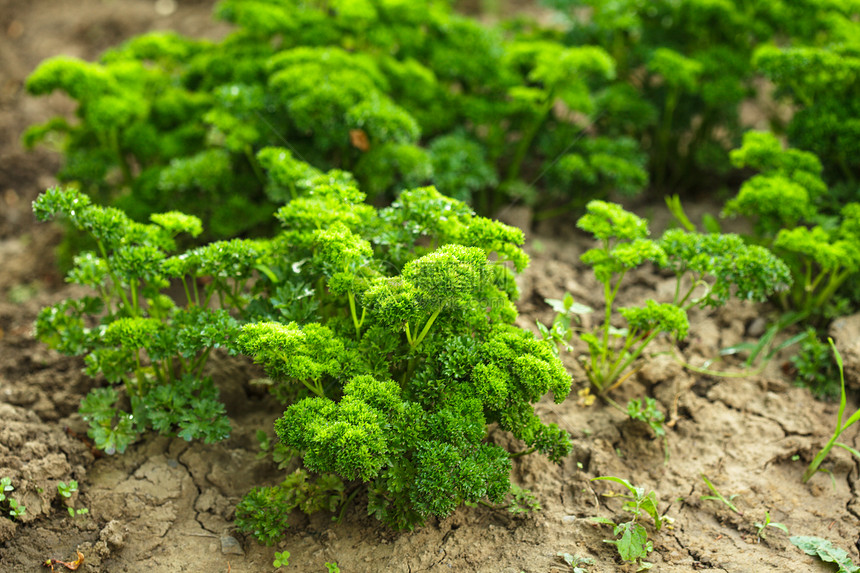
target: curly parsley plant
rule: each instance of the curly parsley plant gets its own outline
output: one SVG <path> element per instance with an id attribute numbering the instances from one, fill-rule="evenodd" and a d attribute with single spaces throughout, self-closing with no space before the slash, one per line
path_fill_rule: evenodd
<path id="1" fill-rule="evenodd" d="M 579 338 L 588 345 L 589 353 L 585 366 L 589 379 L 599 393 L 604 394 L 620 384 L 631 372 L 631 367 L 653 340 L 663 332 L 680 341 L 689 331 L 687 311 L 694 307 L 717 307 L 723 305 L 733 296 L 747 300 L 762 300 L 773 293 L 786 288 L 790 283 L 789 271 L 785 264 L 762 247 L 746 245 L 740 236 L 729 234 L 699 234 L 671 228 L 658 240 L 650 239 L 647 222 L 616 204 L 593 200 L 587 207 L 587 212 L 578 222 L 578 227 L 594 236 L 597 245 L 583 254 L 582 261 L 593 268 L 595 276 L 602 285 L 605 304 L 602 322 L 592 331 L 579 331 Z M 616 308 L 615 303 L 627 272 L 648 263 L 670 271 L 676 276 L 675 290 L 671 300 L 666 302 L 647 300 L 643 305 Z M 560 314 L 551 329 L 540 325 L 545 337 L 567 345 L 578 329 L 570 326 L 570 315 L 594 311 L 589 307 L 576 303 L 569 296 L 566 301 L 554 301 Z"/>

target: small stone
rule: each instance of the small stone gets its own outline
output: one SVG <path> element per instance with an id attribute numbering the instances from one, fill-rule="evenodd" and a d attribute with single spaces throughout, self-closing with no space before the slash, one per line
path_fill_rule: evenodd
<path id="1" fill-rule="evenodd" d="M 100 532 L 99 537 L 101 541 L 105 542 L 107 548 L 114 551 L 121 549 L 124 545 L 124 533 L 122 525 L 118 520 L 111 520 Z"/>
<path id="2" fill-rule="evenodd" d="M 572 523 L 576 522 L 577 518 L 576 516 L 572 515 L 566 515 L 562 517 L 562 522 L 565 523 Z"/>
<path id="3" fill-rule="evenodd" d="M 223 536 L 220 538 L 221 546 L 221 553 L 225 555 L 239 555 L 244 556 L 244 551 L 238 541 L 233 536 Z"/>
<path id="4" fill-rule="evenodd" d="M 767 326 L 767 320 L 762 317 L 757 317 L 751 321 L 747 329 L 747 336 L 755 338 L 761 337 L 765 333 Z"/>

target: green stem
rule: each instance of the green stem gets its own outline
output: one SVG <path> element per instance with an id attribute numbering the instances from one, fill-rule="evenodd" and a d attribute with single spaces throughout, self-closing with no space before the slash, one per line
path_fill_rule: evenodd
<path id="1" fill-rule="evenodd" d="M 812 308 L 818 308 L 828 301 L 849 276 L 853 273 L 847 269 L 840 273 L 835 270 L 830 272 L 828 281 L 826 285 L 819 295 L 816 296 L 813 302 Z"/>
<path id="2" fill-rule="evenodd" d="M 186 298 L 188 302 L 188 304 L 194 304 L 194 302 L 191 296 L 191 293 L 189 289 L 187 281 L 185 276 L 183 275 L 181 278 L 181 280 Z"/>
<path id="3" fill-rule="evenodd" d="M 655 329 L 647 337 L 643 335 L 639 336 L 629 335 L 622 350 L 618 353 L 619 359 L 611 367 L 605 376 L 603 389 L 601 387 L 601 393 L 607 389 L 612 387 L 613 383 L 620 378 L 625 371 L 642 353 L 647 346 L 656 336 L 660 332 Z M 633 352 L 629 352 L 629 349 L 638 344 L 638 348 Z M 628 357 L 624 358 L 625 354 Z"/>
<path id="4" fill-rule="evenodd" d="M 842 431 L 842 429 L 837 429 L 836 433 L 831 438 L 821 451 L 820 450 L 804 473 L 802 479 L 802 483 L 807 483 L 812 478 L 814 474 L 818 472 L 821 464 L 826 458 L 833 447 Z"/>
<path id="5" fill-rule="evenodd" d="M 412 347 L 413 350 L 419 346 L 426 336 L 435 320 L 438 316 L 443 308 L 441 305 L 430 317 L 424 327 L 419 336 L 415 339 L 414 344 Z"/>
<path id="6" fill-rule="evenodd" d="M 306 388 L 319 397 L 325 398 L 325 394 L 320 381 L 318 380 L 314 381 L 312 385 L 309 381 L 304 379 L 300 381 L 305 385 Z"/>
<path id="7" fill-rule="evenodd" d="M 532 448 L 518 452 L 509 454 L 509 458 L 513 459 L 514 458 L 522 457 L 523 456 L 528 455 L 536 451 L 537 451 L 537 447 L 532 447 Z"/>
<path id="8" fill-rule="evenodd" d="M 611 280 L 607 280 L 604 284 L 604 295 L 606 303 L 605 315 L 603 328 L 604 333 L 601 352 L 600 369 L 603 369 L 610 353 L 609 346 L 609 340 L 611 324 L 612 308 L 615 299 L 620 289 L 626 271 L 622 271 L 616 282 L 614 288 L 611 284 Z"/>
<path id="9" fill-rule="evenodd" d="M 354 293 L 351 291 L 348 292 L 348 297 L 351 315 L 355 329 L 356 333 L 356 338 L 357 340 L 361 338 L 361 328 L 365 315 L 365 308 L 362 309 L 362 314 L 361 319 L 358 318 L 357 313 Z"/>
<path id="10" fill-rule="evenodd" d="M 138 283 L 137 279 L 131 279 L 129 287 L 130 285 L 131 298 L 133 314 L 135 317 L 140 315 L 139 311 L 138 292 Z"/>
<path id="11" fill-rule="evenodd" d="M 204 297 L 201 306 L 205 308 L 209 308 L 212 297 L 218 292 L 220 298 L 220 293 L 221 289 L 218 280 L 213 278 L 212 282 L 205 288 L 204 293 Z"/>
<path id="12" fill-rule="evenodd" d="M 673 296 L 673 302 L 676 306 L 680 306 L 679 302 L 679 298 L 683 273 L 676 274 L 676 281 L 675 288 Z M 691 294 L 688 292 L 684 300 Z"/>
<path id="13" fill-rule="evenodd" d="M 405 325 L 405 330 L 407 338 L 407 340 L 411 348 L 414 348 L 415 344 L 414 345 L 413 338 L 411 332 L 411 328 L 408 322 Z"/>
<path id="14" fill-rule="evenodd" d="M 520 170 L 523 162 L 535 138 L 551 112 L 554 99 L 553 91 L 551 89 L 547 95 L 546 101 L 532 124 L 526 129 L 517 145 L 514 156 L 510 164 L 505 180 L 506 184 L 512 182 L 519 178 Z"/>
<path id="15" fill-rule="evenodd" d="M 657 139 L 658 143 L 658 159 L 656 167 L 655 180 L 655 186 L 658 190 L 662 190 L 666 182 L 666 177 L 667 165 L 669 157 L 669 147 L 671 139 L 671 131 L 674 112 L 677 105 L 678 93 L 677 89 L 670 89 L 667 97 L 662 120 Z"/>
<path id="16" fill-rule="evenodd" d="M 338 524 L 343 518 L 347 509 L 350 505 L 358 493 L 364 489 L 361 487 L 355 487 L 344 502 L 337 517 L 334 521 Z"/>
<path id="17" fill-rule="evenodd" d="M 137 397 L 143 397 L 143 391 L 144 379 L 141 365 L 140 356 L 140 349 L 135 350 L 135 363 L 136 365 L 135 376 L 137 384 Z"/>
<path id="18" fill-rule="evenodd" d="M 189 368 L 190 372 L 196 377 L 198 378 L 202 377 L 203 370 L 211 352 L 211 347 L 208 347 L 193 360 Z"/>
<path id="19" fill-rule="evenodd" d="M 131 305 L 119 279 L 110 265 L 107 263 L 108 273 L 114 286 L 114 291 L 122 300 L 126 308 L 131 308 Z M 103 259 L 108 263 L 108 258 L 107 253 L 102 241 L 97 240 L 97 246 Z"/>
<path id="20" fill-rule="evenodd" d="M 253 153 L 252 149 L 250 145 L 246 145 L 244 148 L 244 152 L 247 159 L 256 177 L 260 183 L 264 185 L 267 183 L 267 179 L 265 175 L 262 171 Z"/>
<path id="21" fill-rule="evenodd" d="M 118 132 L 117 128 L 112 128 L 109 134 L 110 140 L 110 144 L 123 175 L 123 181 L 126 186 L 131 187 L 133 178 L 130 168 L 122 152 L 119 142 Z"/>
<path id="22" fill-rule="evenodd" d="M 105 307 L 105 309 L 108 315 L 113 314 L 111 302 L 111 298 L 106 287 L 104 285 L 100 285 L 99 288 L 100 295 Z"/>

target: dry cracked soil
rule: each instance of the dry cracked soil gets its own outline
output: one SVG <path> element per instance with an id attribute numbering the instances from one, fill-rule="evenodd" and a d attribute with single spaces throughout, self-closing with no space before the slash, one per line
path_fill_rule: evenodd
<path id="1" fill-rule="evenodd" d="M 573 353 L 565 357 L 575 381 L 573 396 L 562 404 L 540 403 L 540 416 L 571 431 L 575 453 L 558 466 L 534 455 L 515 459 L 512 481 L 534 493 L 543 509 L 520 516 L 484 507 L 466 508 L 409 533 L 392 533 L 364 513 L 359 499 L 336 524 L 329 516 L 297 517 L 281 543 L 265 548 L 232 527 L 235 504 L 252 486 L 275 483 L 284 476 L 270 462 L 258 458 L 257 429 L 270 431 L 278 406 L 248 382 L 260 373 L 242 358 L 217 357 L 211 369 L 227 405 L 234 430 L 229 440 L 213 445 L 149 435 L 131 446 L 124 455 L 102 456 L 81 439 L 87 430 L 75 409 L 95 383 L 81 372 L 81 360 L 60 355 L 33 339 L 33 322 L 39 309 L 75 292 L 55 271 L 54 254 L 60 231 L 34 221 L 29 206 L 39 192 L 53 183 L 59 156 L 47 150 L 23 151 L 18 138 L 27 125 L 74 109 L 61 95 L 34 100 L 21 89 L 25 78 L 43 58 L 63 53 L 90 59 L 124 39 L 151 29 L 174 29 L 190 35 L 217 38 L 227 29 L 211 20 L 212 1 L 92 0 L 0 0 L 0 477 L 10 476 L 27 514 L 15 521 L 0 516 L 0 573 L 39 572 L 47 558 L 73 561 L 78 550 L 86 558 L 79 572 L 271 572 L 274 550 L 290 550 L 290 571 L 323 572 L 325 562 L 337 562 L 344 573 L 403 572 L 558 573 L 571 570 L 557 554 L 561 552 L 591 558 L 590 573 L 634 570 L 619 561 L 614 547 L 604 542 L 612 531 L 594 522 L 595 516 L 616 520 L 624 516 L 617 486 L 590 478 L 615 475 L 654 492 L 668 521 L 661 531 L 648 530 L 655 549 L 649 558 L 658 572 L 720 571 L 733 573 L 833 571 L 794 547 L 779 528 L 757 529 L 767 514 L 794 534 L 828 538 L 860 563 L 859 463 L 843 450 L 835 450 L 826 465 L 831 472 L 801 484 L 802 471 L 833 430 L 838 405 L 814 400 L 807 390 L 795 387 L 786 371 L 787 356 L 779 353 L 759 375 L 735 378 L 705 376 L 683 369 L 677 358 L 700 365 L 726 346 L 757 339 L 772 308 L 735 302 L 717 311 L 693 312 L 690 337 L 677 352 L 664 341 L 613 397 L 622 404 L 632 397 L 652 396 L 667 415 L 668 439 L 657 439 L 646 426 L 605 405 L 582 406 L 575 395 L 585 379 Z M 527 240 L 533 263 L 521 278 L 520 325 L 534 330 L 536 319 L 549 324 L 553 313 L 543 301 L 571 292 L 578 301 L 600 308 L 595 280 L 578 260 L 589 241 L 575 232 L 572 218 L 536 227 Z M 629 276 L 622 301 L 634 302 L 671 293 L 670 278 L 648 269 Z M 848 378 L 856 385 L 860 370 L 860 318 L 848 317 L 832 327 L 848 359 Z M 737 506 L 739 513 L 709 498 L 703 475 Z M 656 227 L 666 224 L 667 214 L 657 206 L 642 205 L 638 212 L 652 216 Z M 56 495 L 58 482 L 78 481 L 80 490 L 66 501 Z M 842 435 L 847 444 L 860 449 L 857 427 Z M 493 430 L 490 438 L 503 445 L 511 438 Z M 724 361 L 717 366 L 739 371 L 739 364 Z M 89 510 L 71 518 L 66 507 Z M 701 204 L 696 210 L 715 212 L 716 205 Z"/>

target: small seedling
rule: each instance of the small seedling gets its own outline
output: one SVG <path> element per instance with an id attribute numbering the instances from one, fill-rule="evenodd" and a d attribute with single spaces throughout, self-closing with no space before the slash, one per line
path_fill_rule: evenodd
<path id="1" fill-rule="evenodd" d="M 563 552 L 558 552 L 557 555 L 559 557 L 569 566 L 572 573 L 588 573 L 587 569 L 582 565 L 592 565 L 595 561 L 590 558 L 585 558 L 578 555 L 573 555 Z"/>
<path id="2" fill-rule="evenodd" d="M 9 492 L 14 491 L 14 488 L 11 484 L 11 478 L 7 477 L 2 477 L 4 478 L 0 478 L 0 502 L 4 501 L 7 498 L 6 493 Z"/>
<path id="3" fill-rule="evenodd" d="M 284 567 L 289 565 L 290 551 L 284 551 L 282 552 L 275 552 L 274 556 L 273 567 L 277 568 Z"/>
<path id="4" fill-rule="evenodd" d="M 646 396 L 643 400 L 635 399 L 630 400 L 627 405 L 627 413 L 631 419 L 641 421 L 647 424 L 654 432 L 657 437 L 665 437 L 666 433 L 663 424 L 665 420 L 665 415 L 657 408 L 657 404 L 655 399 Z"/>
<path id="5" fill-rule="evenodd" d="M 10 508 L 9 513 L 13 518 L 19 518 L 26 513 L 26 507 L 19 504 L 17 500 L 9 498 L 9 504 Z"/>
<path id="6" fill-rule="evenodd" d="M 78 489 L 78 484 L 76 480 L 71 480 L 68 485 L 64 482 L 60 481 L 57 486 L 59 494 L 63 497 L 69 499 Z"/>
<path id="7" fill-rule="evenodd" d="M 7 476 L 7 477 L 0 478 L 0 504 L 5 501 L 8 508 L 8 512 L 12 519 L 19 518 L 24 515 L 26 511 L 26 507 L 22 505 L 15 499 L 10 497 L 10 492 L 14 491 L 14 486 L 11 485 L 11 478 Z"/>
<path id="8" fill-rule="evenodd" d="M 327 569 L 327 573 L 340 573 L 340 569 L 337 563 L 338 562 L 326 562 L 325 565 Z"/>
<path id="9" fill-rule="evenodd" d="M 766 511 L 764 522 L 754 522 L 754 525 L 757 529 L 757 540 L 766 539 L 765 530 L 769 527 L 777 528 L 788 535 L 789 533 L 788 528 L 784 524 L 780 523 L 772 522 L 768 511 Z"/>
<path id="10" fill-rule="evenodd" d="M 820 538 L 809 536 L 794 536 L 789 538 L 792 543 L 809 555 L 816 556 L 824 562 L 836 564 L 839 568 L 837 573 L 856 573 L 860 572 L 860 567 L 854 565 L 846 551 L 832 545 L 830 541 Z"/>
<path id="11" fill-rule="evenodd" d="M 626 480 L 612 476 L 592 477 L 592 481 L 599 480 L 606 480 L 621 484 L 629 490 L 632 495 L 618 495 L 626 500 L 624 504 L 624 510 L 630 512 L 633 516 L 630 521 L 617 524 L 605 518 L 595 518 L 596 522 L 614 526 L 613 534 L 618 538 L 611 540 L 603 540 L 607 543 L 615 545 L 621 558 L 637 565 L 637 572 L 652 568 L 652 564 L 643 560 L 653 549 L 653 544 L 648 538 L 647 529 L 638 521 L 643 514 L 650 515 L 653 520 L 656 531 L 661 529 L 663 521 L 658 509 L 656 495 L 653 491 L 646 493 L 644 488 L 634 486 Z"/>
<path id="12" fill-rule="evenodd" d="M 510 492 L 503 503 L 499 504 L 493 504 L 482 500 L 477 503 L 496 510 L 506 509 L 512 514 L 516 515 L 525 514 L 541 510 L 541 506 L 535 495 L 528 489 L 520 487 L 512 483 Z"/>
<path id="13" fill-rule="evenodd" d="M 69 499 L 74 493 L 78 491 L 78 482 L 74 480 L 70 480 L 68 484 L 64 482 L 59 482 L 57 486 L 58 492 L 63 498 Z M 88 514 L 89 510 L 85 508 L 76 509 L 72 507 L 67 507 L 67 511 L 72 518 L 83 515 Z"/>
<path id="14" fill-rule="evenodd" d="M 712 496 L 708 495 L 699 497 L 703 500 L 713 500 L 721 502 L 727 506 L 732 511 L 741 516 L 744 514 L 731 502 L 738 494 L 732 495 L 727 498 L 722 495 L 705 475 L 702 473 L 702 477 L 708 488 L 715 494 Z"/>
<path id="15" fill-rule="evenodd" d="M 840 375 L 841 392 L 836 427 L 833 435 L 826 445 L 817 454 L 803 475 L 802 482 L 806 483 L 811 479 L 813 475 L 819 471 L 824 471 L 819 467 L 834 446 L 841 447 L 860 459 L 860 451 L 857 450 L 843 443 L 836 441 L 841 433 L 860 419 L 860 408 L 857 409 L 847 420 L 843 425 L 843 418 L 847 403 L 847 399 L 845 387 L 843 364 L 842 358 L 831 338 L 828 338 L 836 360 Z"/>

